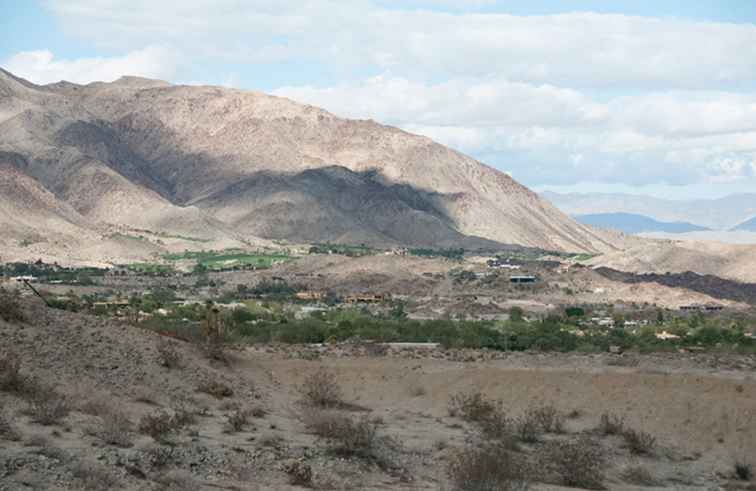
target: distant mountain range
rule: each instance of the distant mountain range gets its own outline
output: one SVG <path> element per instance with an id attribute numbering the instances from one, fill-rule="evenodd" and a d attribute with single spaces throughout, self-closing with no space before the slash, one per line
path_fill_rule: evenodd
<path id="1" fill-rule="evenodd" d="M 733 228 L 733 230 L 738 231 L 743 231 L 756 232 L 756 216 L 755 216 L 749 220 L 745 221 Z"/>
<path id="2" fill-rule="evenodd" d="M 558 193 L 547 191 L 540 194 L 562 211 L 573 216 L 603 214 L 615 214 L 622 213 L 640 215 L 661 222 L 682 222 L 714 230 L 754 230 L 740 228 L 756 217 L 756 193 L 736 194 L 717 199 L 705 200 L 670 200 L 640 195 L 600 193 Z"/>
<path id="3" fill-rule="evenodd" d="M 706 231 L 710 229 L 686 222 L 662 222 L 643 215 L 628 213 L 599 213 L 595 214 L 574 215 L 573 218 L 584 224 L 599 228 L 617 230 L 629 234 L 638 234 L 646 232 L 655 232 L 682 233 L 700 231 Z"/>

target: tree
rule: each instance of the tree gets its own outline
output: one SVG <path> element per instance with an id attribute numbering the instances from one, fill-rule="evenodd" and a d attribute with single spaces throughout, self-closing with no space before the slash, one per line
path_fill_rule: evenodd
<path id="1" fill-rule="evenodd" d="M 509 312 L 510 320 L 514 322 L 520 322 L 524 320 L 524 312 L 522 308 L 517 306 L 512 306 L 514 307 L 511 307 Z"/>

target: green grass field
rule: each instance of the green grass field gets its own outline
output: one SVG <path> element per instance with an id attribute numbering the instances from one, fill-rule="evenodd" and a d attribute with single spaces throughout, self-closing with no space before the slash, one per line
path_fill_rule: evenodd
<path id="1" fill-rule="evenodd" d="M 163 258 L 169 261 L 194 260 L 200 265 L 210 270 L 220 270 L 226 268 L 230 268 L 248 266 L 253 266 L 259 268 L 269 268 L 277 261 L 287 261 L 291 259 L 290 255 L 280 253 L 276 254 L 252 253 L 236 249 L 230 249 L 222 251 L 187 251 L 182 253 L 170 254 L 165 255 Z"/>

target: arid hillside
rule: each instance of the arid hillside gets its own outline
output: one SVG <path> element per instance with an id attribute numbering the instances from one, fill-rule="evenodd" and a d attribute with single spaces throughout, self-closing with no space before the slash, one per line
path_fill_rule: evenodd
<path id="1" fill-rule="evenodd" d="M 0 321 L 0 385 L 0 489 L 173 490 L 246 489 L 469 489 L 466 484 L 493 479 L 500 487 L 530 484 L 532 489 L 641 489 L 751 489 L 737 471 L 753 467 L 756 451 L 754 356 L 717 354 L 607 354 L 520 353 L 351 344 L 318 346 L 292 345 L 227 346 L 223 358 L 203 344 L 176 340 L 118 321 L 45 308 L 37 299 L 22 299 L 19 311 L 4 301 Z"/>
<path id="2" fill-rule="evenodd" d="M 48 193 L 55 207 L 75 212 L 75 220 L 67 215 L 49 225 L 48 232 L 57 233 L 67 226 L 57 222 L 84 223 L 91 231 L 103 224 L 124 226 L 204 239 L 254 240 L 258 237 L 296 242 L 339 242 L 431 246 L 515 244 L 553 250 L 593 252 L 614 250 L 617 239 L 582 226 L 503 173 L 425 138 L 370 121 L 344 120 L 320 109 L 260 93 L 202 86 L 175 86 L 158 81 L 126 77 L 112 83 L 94 83 L 83 86 L 63 82 L 40 87 L 0 70 L 0 147 L 6 179 L 17 175 Z"/>

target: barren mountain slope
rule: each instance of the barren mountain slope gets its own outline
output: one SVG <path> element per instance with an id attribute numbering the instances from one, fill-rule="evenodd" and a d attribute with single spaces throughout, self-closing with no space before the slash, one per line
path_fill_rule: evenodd
<path id="1" fill-rule="evenodd" d="M 149 228 L 180 226 L 183 233 L 216 235 L 223 226 L 207 217 L 212 215 L 243 235 L 298 241 L 348 240 L 361 242 L 451 245 L 470 235 L 498 242 L 572 251 L 614 250 L 613 241 L 585 226 L 579 225 L 506 175 L 427 139 L 369 121 L 344 120 L 314 107 L 259 93 L 209 87 L 172 86 L 163 82 L 126 77 L 110 84 L 94 83 L 83 87 L 67 82 L 38 87 L 2 72 L 0 76 L 0 124 L 8 128 L 0 134 L 0 149 L 18 154 L 26 172 L 89 219 Z"/>
<path id="2" fill-rule="evenodd" d="M 756 245 L 739 245 L 710 242 L 647 240 L 621 251 L 598 256 L 591 261 L 592 265 L 603 266 L 623 271 L 639 273 L 657 273 L 662 274 L 667 272 L 678 273 L 689 271 L 750 283 L 756 282 Z"/>

